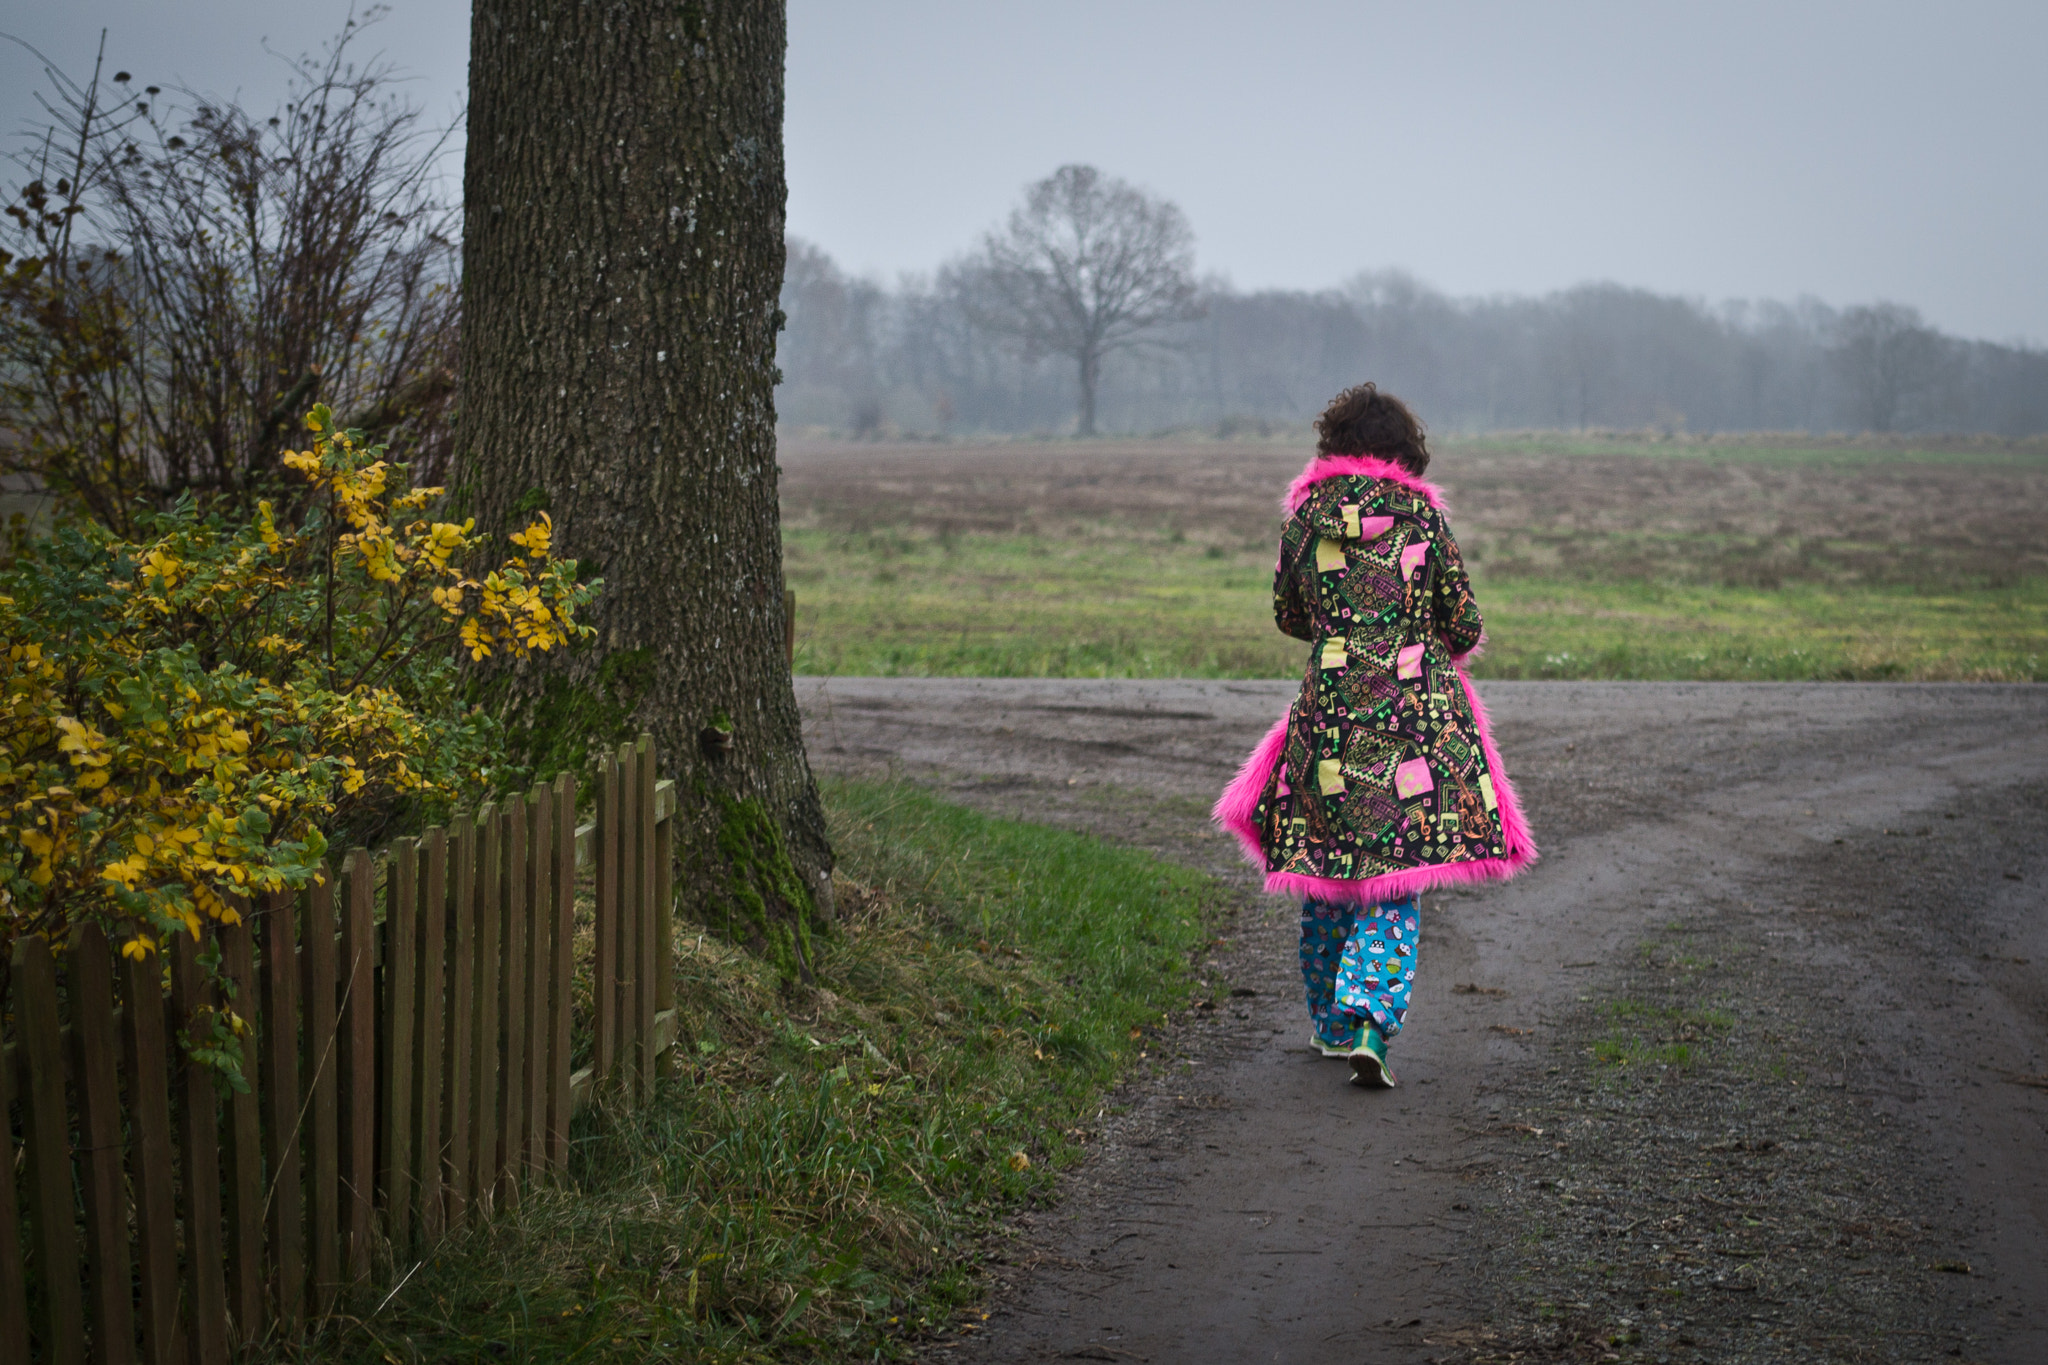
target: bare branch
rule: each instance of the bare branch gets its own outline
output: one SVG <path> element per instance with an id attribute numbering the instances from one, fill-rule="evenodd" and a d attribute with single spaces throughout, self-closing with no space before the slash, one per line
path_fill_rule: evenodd
<path id="1" fill-rule="evenodd" d="M 231 508 L 261 494 L 290 495 L 275 473 L 277 456 L 314 389 L 340 412 L 366 415 L 421 482 L 444 482 L 450 453 L 459 266 L 455 210 L 434 194 L 435 160 L 449 132 L 424 127 L 419 109 L 395 97 L 396 69 L 384 62 L 356 65 L 350 49 L 365 27 L 353 19 L 319 56 L 295 59 L 288 101 L 268 119 L 191 91 L 151 87 L 111 105 L 101 67 L 82 85 L 49 63 L 48 125 L 13 158 L 19 173 L 0 238 L 0 473 L 26 474 L 56 495 L 65 509 L 128 531 L 138 506 L 166 507 L 184 494 Z"/>

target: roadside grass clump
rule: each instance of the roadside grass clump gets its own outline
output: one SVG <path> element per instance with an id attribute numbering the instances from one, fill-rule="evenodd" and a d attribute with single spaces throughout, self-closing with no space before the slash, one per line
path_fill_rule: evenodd
<path id="1" fill-rule="evenodd" d="M 983 1247 L 1004 1214 L 1048 1195 L 1055 1173 L 1078 1153 L 1104 1092 L 1148 1028 L 1189 995 L 1191 961 L 1227 902 L 1211 879 L 1084 836 L 982 816 L 902 783 L 828 783 L 840 923 L 816 941 L 815 984 L 798 986 L 706 925 L 677 924 L 678 1061 L 649 1107 L 636 1113 L 602 1105 L 578 1118 L 568 1180 L 540 1190 L 412 1269 L 387 1304 L 369 1293 L 303 1354 L 335 1361 L 867 1360 L 908 1358 L 923 1333 L 952 1323 L 979 1294 Z"/>
<path id="2" fill-rule="evenodd" d="M 1736 1023 L 1733 1013 L 1717 1007 L 1677 1007 L 1622 997 L 1602 1003 L 1597 1013 L 1611 1024 L 1608 1033 L 1594 1040 L 1589 1053 L 1603 1066 L 1619 1068 L 1652 1066 L 1673 1069 L 1691 1067 L 1699 1058 L 1699 1050 L 1726 1035 Z"/>
<path id="3" fill-rule="evenodd" d="M 1605 1065 L 1622 1066 L 1651 1064 L 1674 1068 L 1686 1067 L 1692 1063 L 1694 1054 L 1691 1045 L 1682 1043 L 1653 1044 L 1637 1037 L 1612 1036 L 1596 1041 L 1592 1054 Z"/>

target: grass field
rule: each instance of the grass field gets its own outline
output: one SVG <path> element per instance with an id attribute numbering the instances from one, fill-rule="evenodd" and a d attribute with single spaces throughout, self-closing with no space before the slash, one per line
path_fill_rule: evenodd
<path id="1" fill-rule="evenodd" d="M 385 1300 L 375 1292 L 305 1346 L 280 1342 L 275 1359 L 419 1365 L 448 1361 L 859 1361 L 904 1359 L 929 1328 L 956 1327 L 980 1291 L 981 1239 L 1004 1215 L 1048 1192 L 1054 1173 L 1078 1154 L 1104 1089 L 1199 983 L 1189 966 L 1227 909 L 1209 878 L 1077 834 L 989 818 L 894 784 L 825 784 L 843 928 L 820 941 L 815 986 L 782 986 L 754 956 L 681 926 L 676 960 L 683 1072 L 640 1114 L 580 1117 L 566 1185 L 534 1190 L 488 1225 L 442 1246 Z"/>
<path id="2" fill-rule="evenodd" d="M 1892 444 L 1669 442 L 1538 435 L 1446 446 L 1430 472 L 1444 487 L 1490 630 L 1480 676 L 1538 678 L 2041 680 L 2048 675 L 2048 451 L 2030 445 L 1920 449 Z M 1269 597 L 1279 493 L 1306 453 L 1282 444 L 1107 442 L 953 447 L 786 446 L 783 457 L 786 572 L 799 597 L 798 670 L 834 674 L 1283 677 L 1299 671 L 1303 648 L 1272 630 Z"/>

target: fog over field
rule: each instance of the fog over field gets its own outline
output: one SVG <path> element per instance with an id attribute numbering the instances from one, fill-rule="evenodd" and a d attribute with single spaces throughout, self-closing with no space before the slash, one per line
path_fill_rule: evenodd
<path id="1" fill-rule="evenodd" d="M 1591 427 L 1677 431 L 1866 431 L 1987 433 L 2015 437 L 2048 431 L 2048 349 L 1950 337 L 1898 304 L 1838 309 L 1814 299 L 1720 304 L 1599 282 L 1536 296 L 1452 297 L 1400 271 L 1367 271 L 1324 290 L 1240 290 L 1217 278 L 1199 284 L 1194 317 L 1155 328 L 1137 345 L 1104 357 L 1098 422 L 1104 431 L 1128 433 L 1207 427 L 1224 436 L 1306 424 L 1338 390 L 1368 378 L 1409 400 L 1437 431 Z M 785 427 L 866 436 L 1071 432 L 1075 422 L 1076 369 L 1070 360 L 1021 345 L 990 321 L 997 308 L 968 257 L 891 286 L 850 276 L 820 248 L 793 239 L 781 302 L 789 321 L 779 346 L 778 414 Z"/>
<path id="2" fill-rule="evenodd" d="M 853 433 L 1057 432 L 1078 426 L 1077 377 L 1058 355 L 995 333 L 960 270 L 1032 182 L 1069 163 L 1095 166 L 1185 213 L 1199 316 L 1147 333 L 1145 346 L 1104 358 L 1095 426 L 1107 432 L 1304 422 L 1337 387 L 1370 375 L 1415 401 L 1438 430 L 1556 427 L 2037 432 L 2048 428 L 2048 278 L 2038 240 L 2048 213 L 2048 90 L 2035 69 L 2048 38 L 2048 9 L 2011 0 L 1813 0 L 1674 6 L 1471 1 L 1414 8 L 1316 0 L 1253 11 L 1221 0 L 935 4 L 911 0 L 790 0 L 784 149 L 792 252 L 780 403 L 785 426 Z M 345 0 L 207 0 L 180 6 L 93 0 L 17 9 L 0 28 L 83 80 L 104 28 L 108 69 L 264 112 L 284 95 L 284 55 L 317 48 L 351 13 Z M 404 68 L 404 95 L 449 129 L 444 199 L 456 195 L 467 79 L 468 6 L 433 2 L 374 9 L 358 55 L 382 52 Z M 33 52 L 0 43 L 0 124 L 33 133 L 46 80 Z"/>

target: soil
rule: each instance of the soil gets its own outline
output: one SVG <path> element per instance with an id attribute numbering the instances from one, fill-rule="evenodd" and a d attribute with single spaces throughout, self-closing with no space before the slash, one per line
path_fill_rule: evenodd
<path id="1" fill-rule="evenodd" d="M 1961 467 L 1910 463 L 1814 463 L 1627 454 L 1574 454 L 1500 446 L 1452 447 L 1428 471 L 1448 496 L 1463 555 L 1494 577 L 1670 577 L 1675 580 L 1762 587 L 1793 583 L 2010 586 L 2048 571 L 2048 462 Z M 1191 540 L 1270 556 L 1277 532 L 1277 495 L 1311 452 L 1306 442 L 1194 443 L 1167 441 L 901 445 L 785 440 L 778 449 L 785 522 L 854 534 L 893 529 L 933 534 L 1084 534 L 1113 524 L 1182 534 Z M 1929 487 L 1969 490 L 1928 517 Z"/>
<path id="2" fill-rule="evenodd" d="M 1199 966 L 1209 990 L 1159 1034 L 1095 1123 L 1091 1155 L 1066 1175 L 1056 1202 L 1025 1215 L 990 1248 L 991 1297 L 955 1331 L 926 1343 L 931 1360 L 1232 1362 L 1957 1360 L 2048 1360 L 2048 915 L 2048 690 L 2001 686 L 1486 682 L 1482 690 L 1545 858 L 1518 881 L 1426 897 L 1415 1008 L 1393 1051 L 1400 1087 L 1366 1092 L 1306 1047 L 1291 905 L 1268 898 L 1206 819 L 1207 805 L 1293 693 L 1292 683 L 805 678 L 798 685 L 814 768 L 836 774 L 900 773 L 988 811 L 1088 829 L 1216 873 L 1243 891 L 1238 927 Z"/>

